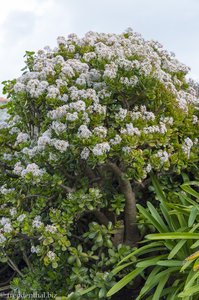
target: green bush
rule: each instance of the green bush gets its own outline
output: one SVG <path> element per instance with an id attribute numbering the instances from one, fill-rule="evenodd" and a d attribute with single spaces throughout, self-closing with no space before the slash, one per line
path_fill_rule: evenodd
<path id="1" fill-rule="evenodd" d="M 181 187 L 183 191 L 178 193 L 178 202 L 174 203 L 164 194 L 156 178 L 153 176 L 153 181 L 157 195 L 157 197 L 160 202 L 159 207 L 155 208 L 151 203 L 147 203 L 147 208 L 138 205 L 139 212 L 144 221 L 145 226 L 151 226 L 157 233 L 150 234 L 146 235 L 144 242 L 130 254 L 119 262 L 118 266 L 113 271 L 114 275 L 129 265 L 134 266 L 133 270 L 126 275 L 115 285 L 111 289 L 107 295 L 111 296 L 117 292 L 126 285 L 138 276 L 142 277 L 142 285 L 136 300 L 143 299 L 150 299 L 154 300 L 165 299 L 172 300 L 177 299 L 197 300 L 199 296 L 198 277 L 199 279 L 199 251 L 197 250 L 199 246 L 199 193 L 190 186 L 193 185 L 199 186 L 199 182 L 185 182 Z M 129 262 L 130 257 L 137 257 L 134 263 Z"/>
<path id="2" fill-rule="evenodd" d="M 159 43 L 152 41 L 146 41 L 138 34 L 130 30 L 120 34 L 103 34 L 88 32 L 82 39 L 73 34 L 66 39 L 62 37 L 58 38 L 58 47 L 52 50 L 48 47 L 37 52 L 26 52 L 26 65 L 20 78 L 5 82 L 4 91 L 10 100 L 7 106 L 10 116 L 9 120 L 0 123 L 0 177 L 1 187 L 0 202 L 1 208 L 0 233 L 1 263 L 7 267 L 2 284 L 6 290 L 7 283 L 11 282 L 11 288 L 15 293 L 48 292 L 79 299 L 86 293 L 86 299 L 106 299 L 106 293 L 115 282 L 115 277 L 108 273 L 114 265 L 130 252 L 130 248 L 140 239 L 137 223 L 136 202 L 143 195 L 141 190 L 148 185 L 150 171 L 156 172 L 159 176 L 167 174 L 179 174 L 184 170 L 192 171 L 196 168 L 198 160 L 198 102 L 194 88 L 185 80 L 188 68 L 163 49 Z"/>

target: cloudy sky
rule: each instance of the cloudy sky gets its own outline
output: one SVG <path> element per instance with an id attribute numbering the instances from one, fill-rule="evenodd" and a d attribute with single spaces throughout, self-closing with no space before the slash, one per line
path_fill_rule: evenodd
<path id="1" fill-rule="evenodd" d="M 153 39 L 157 40 L 163 44 L 165 48 L 176 53 L 177 58 L 184 63 L 191 67 L 191 71 L 190 76 L 199 82 L 199 36 L 198 32 L 199 24 L 199 0 L 5 0 L 0 0 L 1 7 L 0 14 L 0 81 L 7 79 L 12 79 L 20 75 L 20 70 L 24 65 L 23 60 L 23 56 L 26 50 L 37 50 L 42 48 L 47 45 L 52 47 L 56 46 L 56 37 L 62 35 L 66 36 L 70 33 L 74 32 L 81 36 L 86 32 L 90 30 L 95 31 L 120 33 L 129 27 L 141 33 L 145 39 Z"/>

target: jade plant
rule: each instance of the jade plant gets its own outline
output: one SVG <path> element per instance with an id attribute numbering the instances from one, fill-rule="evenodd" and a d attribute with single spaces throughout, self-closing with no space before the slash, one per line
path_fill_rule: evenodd
<path id="1" fill-rule="evenodd" d="M 86 289 L 93 285 L 101 287 L 91 289 L 86 299 L 105 298 L 106 291 L 114 284 L 114 278 L 107 279 L 110 262 L 116 263 L 120 247 L 125 250 L 123 256 L 127 255 L 129 250 L 140 238 L 137 223 L 136 202 L 139 198 L 139 191 L 149 183 L 149 175 L 152 171 L 160 176 L 164 174 L 178 174 L 185 170 L 195 169 L 198 159 L 198 100 L 195 90 L 185 77 L 190 69 L 177 60 L 172 53 L 167 52 L 157 41 L 145 41 L 139 34 L 129 29 L 121 34 L 109 34 L 88 32 L 82 39 L 71 33 L 67 38 L 59 37 L 57 48 L 46 47 L 36 53 L 27 51 L 25 56 L 26 64 L 19 78 L 4 82 L 4 92 L 10 100 L 6 106 L 10 117 L 5 121 L 0 123 L 0 165 L 1 171 L 0 206 L 0 242 L 2 263 L 9 266 L 5 277 L 8 282 L 7 273 L 13 268 L 11 289 L 18 291 L 26 286 L 34 287 L 23 282 L 32 282 L 31 273 L 35 269 L 36 290 L 49 290 L 50 282 L 54 283 L 51 291 L 61 294 L 70 294 L 77 290 Z M 101 284 L 94 284 L 96 273 Z M 116 258 L 111 259 L 112 248 Z M 55 277 L 57 273 L 62 275 Z"/>

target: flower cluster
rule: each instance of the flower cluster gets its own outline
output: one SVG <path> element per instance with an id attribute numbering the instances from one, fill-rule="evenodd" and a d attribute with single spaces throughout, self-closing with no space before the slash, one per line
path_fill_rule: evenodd
<path id="1" fill-rule="evenodd" d="M 184 140 L 183 146 L 182 144 L 182 149 L 184 153 L 185 153 L 188 158 L 190 157 L 190 152 L 193 145 L 193 141 L 188 137 Z"/>
<path id="2" fill-rule="evenodd" d="M 39 168 L 39 167 L 36 163 L 32 163 L 27 165 L 25 169 L 20 162 L 19 162 L 15 164 L 13 172 L 16 174 L 21 176 L 24 177 L 28 174 L 32 174 L 33 177 L 41 177 L 45 174 L 45 170 Z"/>

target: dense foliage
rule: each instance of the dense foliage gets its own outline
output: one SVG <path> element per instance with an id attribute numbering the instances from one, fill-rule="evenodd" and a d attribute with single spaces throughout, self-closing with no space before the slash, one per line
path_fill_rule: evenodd
<path id="1" fill-rule="evenodd" d="M 0 123 L 0 165 L 1 169 L 0 186 L 0 243 L 2 268 L 5 264 L 4 286 L 11 282 L 11 287 L 15 294 L 45 291 L 68 296 L 69 299 L 83 299 L 85 293 L 87 299 L 106 299 L 106 294 L 115 281 L 115 275 L 109 272 L 115 264 L 131 252 L 130 248 L 140 238 L 137 225 L 136 200 L 142 197 L 144 187 L 149 184 L 149 173 L 164 174 L 179 174 L 183 170 L 195 172 L 198 160 L 198 102 L 195 89 L 186 81 L 187 67 L 179 62 L 173 55 L 164 50 L 158 42 L 146 41 L 138 34 L 130 30 L 119 35 L 88 32 L 82 39 L 73 34 L 69 35 L 67 40 L 63 37 L 58 37 L 58 47 L 54 49 L 47 47 L 37 53 L 26 52 L 26 65 L 20 78 L 5 82 L 4 91 L 11 101 L 7 105 L 10 116 L 8 120 Z"/>

